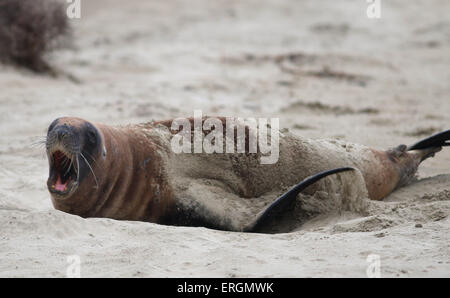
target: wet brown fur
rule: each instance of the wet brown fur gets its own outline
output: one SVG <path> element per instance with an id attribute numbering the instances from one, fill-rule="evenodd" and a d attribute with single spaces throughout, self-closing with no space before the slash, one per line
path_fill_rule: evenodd
<path id="1" fill-rule="evenodd" d="M 52 197 L 53 203 L 56 209 L 86 217 L 107 217 L 117 219 L 123 219 L 156 222 L 160 221 L 172 204 L 171 195 L 162 169 L 160 156 L 156 154 L 158 145 L 157 141 L 153 142 L 136 133 L 134 129 L 128 128 L 116 128 L 100 124 L 94 124 L 101 133 L 106 152 L 106 158 L 97 155 L 92 166 L 99 182 L 98 189 L 92 176 L 88 177 L 86 183 L 81 183 L 77 191 L 69 198 Z M 75 118 L 63 118 L 59 122 L 79 127 L 83 124 L 83 120 Z"/>

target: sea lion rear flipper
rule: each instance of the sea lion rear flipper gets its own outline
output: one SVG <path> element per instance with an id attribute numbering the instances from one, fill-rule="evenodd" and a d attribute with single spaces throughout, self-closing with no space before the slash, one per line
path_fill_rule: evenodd
<path id="1" fill-rule="evenodd" d="M 450 146 L 450 129 L 445 131 L 441 132 L 424 139 L 412 145 L 407 147 L 405 145 L 404 151 L 413 151 L 416 158 L 421 162 L 426 159 L 430 157 L 434 157 L 435 153 L 441 151 L 443 146 Z"/>
<path id="2" fill-rule="evenodd" d="M 245 227 L 243 231 L 250 232 L 257 232 L 272 215 L 294 200 L 300 192 L 309 186 L 323 178 L 330 175 L 346 171 L 354 170 L 354 168 L 348 167 L 344 167 L 342 168 L 337 168 L 332 170 L 324 171 L 309 177 L 305 179 L 301 182 L 279 197 L 265 209 L 258 214 L 255 220 Z"/>
<path id="3" fill-rule="evenodd" d="M 413 150 L 417 150 L 426 149 L 432 147 L 437 147 L 450 146 L 450 130 L 446 130 L 424 139 L 412 145 L 407 148 L 408 151 Z"/>

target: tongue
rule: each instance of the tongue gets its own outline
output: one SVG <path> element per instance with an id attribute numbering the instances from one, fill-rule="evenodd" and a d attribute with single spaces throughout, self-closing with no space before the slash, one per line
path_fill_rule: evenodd
<path id="1" fill-rule="evenodd" d="M 64 191 L 66 188 L 67 182 L 63 184 L 61 180 L 61 177 L 59 176 L 58 175 L 57 180 L 55 185 L 55 189 L 59 191 Z"/>

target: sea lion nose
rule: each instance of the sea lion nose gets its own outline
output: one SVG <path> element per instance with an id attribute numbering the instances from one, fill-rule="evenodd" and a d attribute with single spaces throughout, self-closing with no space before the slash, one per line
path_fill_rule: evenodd
<path id="1" fill-rule="evenodd" d="M 63 138 L 67 135 L 66 132 L 62 131 L 59 131 L 58 134 L 58 139 L 60 140 L 65 139 Z"/>

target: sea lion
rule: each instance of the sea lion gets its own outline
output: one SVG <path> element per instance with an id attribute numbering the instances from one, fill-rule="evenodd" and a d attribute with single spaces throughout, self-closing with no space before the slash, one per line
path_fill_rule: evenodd
<path id="1" fill-rule="evenodd" d="M 341 141 L 327 140 L 310 140 L 280 130 L 279 137 L 279 160 L 273 164 L 261 164 L 261 152 L 249 153 L 249 135 L 245 140 L 245 153 L 174 153 L 171 147 L 171 140 L 178 131 L 171 129 L 172 120 L 116 127 L 86 121 L 80 118 L 64 117 L 56 119 L 49 127 L 46 140 L 46 147 L 49 163 L 49 177 L 47 183 L 54 207 L 59 210 L 84 217 L 106 217 L 115 219 L 143 221 L 172 225 L 201 226 L 223 230 L 255 232 L 263 230 L 265 223 L 269 221 L 275 212 L 283 212 L 302 190 L 306 190 L 312 193 L 319 191 L 330 191 L 330 183 L 323 181 L 315 182 L 329 175 L 351 171 L 355 174 L 352 181 L 341 180 L 340 189 L 355 183 L 362 184 L 368 197 L 373 200 L 381 200 L 397 188 L 411 181 L 420 163 L 449 144 L 450 130 L 438 134 L 408 147 L 404 145 L 384 151 Z M 201 119 L 203 134 L 210 132 L 203 125 L 208 117 Z M 220 120 L 224 132 L 227 124 L 223 116 Z M 292 189 L 280 196 L 288 188 L 294 185 Z M 195 119 L 190 118 L 189 122 L 193 124 Z"/>

